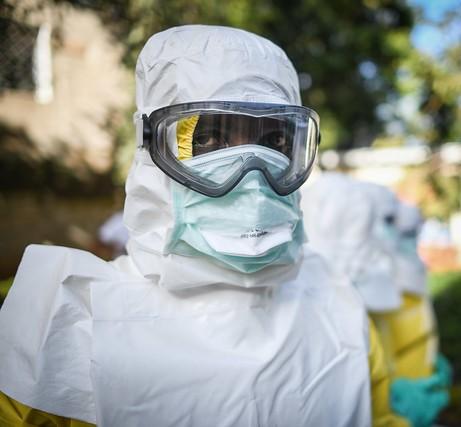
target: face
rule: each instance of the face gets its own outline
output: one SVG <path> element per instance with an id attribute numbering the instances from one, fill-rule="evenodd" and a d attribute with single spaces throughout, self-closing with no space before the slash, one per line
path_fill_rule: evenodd
<path id="1" fill-rule="evenodd" d="M 282 153 L 290 157 L 292 148 L 289 125 L 281 120 L 264 117 L 260 118 L 242 115 L 232 114 L 217 114 L 213 115 L 205 115 L 200 118 L 194 131 L 192 144 L 193 148 L 193 157 L 220 149 L 248 144 L 255 144 L 270 148 Z"/>

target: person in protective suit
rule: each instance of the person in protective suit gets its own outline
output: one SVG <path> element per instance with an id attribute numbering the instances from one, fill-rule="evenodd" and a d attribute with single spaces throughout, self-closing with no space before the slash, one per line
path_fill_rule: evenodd
<path id="1" fill-rule="evenodd" d="M 126 185 L 124 221 L 130 235 L 126 255 L 108 263 L 87 252 L 61 247 L 30 245 L 26 250 L 13 285 L 0 313 L 0 422 L 5 425 L 104 426 L 348 426 L 397 425 L 388 407 L 388 384 L 374 330 L 369 331 L 366 314 L 354 289 L 333 278 L 322 258 L 306 247 L 299 190 L 312 168 L 319 139 L 319 118 L 314 111 L 301 105 L 297 74 L 284 52 L 266 39 L 238 29 L 210 26 L 185 26 L 167 30 L 151 37 L 141 52 L 136 66 L 136 111 L 137 149 Z"/>
<path id="2" fill-rule="evenodd" d="M 421 294 L 423 276 L 420 270 L 421 265 L 415 265 L 416 245 L 412 251 L 401 249 L 408 246 L 408 242 L 402 242 L 403 236 L 396 225 L 403 227 L 403 221 L 398 221 L 399 203 L 394 194 L 383 186 L 362 182 L 338 173 L 325 173 L 311 186 L 304 189 L 303 202 L 307 232 L 312 248 L 330 260 L 331 267 L 338 275 L 346 275 L 361 295 L 370 317 L 377 328 L 380 341 L 383 346 L 387 369 L 392 380 L 391 399 L 393 410 L 406 418 L 412 426 L 430 426 L 448 401 L 447 387 L 449 383 L 433 372 L 435 367 L 443 367 L 444 360 L 440 355 L 437 360 L 437 339 L 435 333 L 435 320 L 427 297 L 416 296 L 415 289 Z M 411 288 L 410 293 L 402 292 L 403 287 Z"/>
<path id="3" fill-rule="evenodd" d="M 382 238 L 389 246 L 393 255 L 395 274 L 395 281 L 401 293 L 402 303 L 399 308 L 390 312 L 373 313 L 372 317 L 377 327 L 383 346 L 392 381 L 391 396 L 392 407 L 399 413 L 411 420 L 413 427 L 428 427 L 432 425 L 440 412 L 449 404 L 449 390 L 452 378 L 452 370 L 448 361 L 438 350 L 438 338 L 436 320 L 431 300 L 427 291 L 426 269 L 417 252 L 417 237 L 422 218 L 417 208 L 402 202 L 387 188 L 376 185 L 366 185 L 375 206 L 381 224 Z"/>

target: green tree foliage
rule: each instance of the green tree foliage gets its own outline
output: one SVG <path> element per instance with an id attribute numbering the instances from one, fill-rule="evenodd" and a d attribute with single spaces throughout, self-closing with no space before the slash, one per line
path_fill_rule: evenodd
<path id="1" fill-rule="evenodd" d="M 300 74 L 304 104 L 316 109 L 322 116 L 323 148 L 339 147 L 344 148 L 360 145 L 369 145 L 382 125 L 375 113 L 376 106 L 391 96 L 395 95 L 395 74 L 401 58 L 407 55 L 410 47 L 408 35 L 412 22 L 411 11 L 403 0 L 331 0 L 327 2 L 319 0 L 135 0 L 60 0 L 84 7 L 91 7 L 100 13 L 126 47 L 125 63 L 130 67 L 134 66 L 136 56 L 147 38 L 155 32 L 176 25 L 200 23 L 235 26 L 255 32 L 272 40 L 286 50 Z"/>
<path id="2" fill-rule="evenodd" d="M 454 370 L 454 385 L 451 390 L 451 400 L 450 405 L 441 415 L 438 420 L 440 425 L 453 426 L 458 426 L 461 418 L 461 343 L 459 339 L 461 332 L 461 326 L 459 308 L 461 301 L 461 271 L 432 273 L 429 277 L 429 287 L 434 303 L 434 307 L 438 325 L 439 343 L 441 352 L 448 358 L 452 365 Z"/>
<path id="3" fill-rule="evenodd" d="M 311 77 L 311 84 L 303 92 L 304 103 L 318 110 L 324 119 L 324 126 L 331 135 L 324 139 L 325 145 L 336 146 L 344 149 L 354 146 L 369 145 L 380 126 L 375 113 L 376 105 L 395 94 L 395 75 L 400 59 L 405 55 L 409 48 L 408 32 L 412 22 L 410 11 L 401 1 L 375 1 L 353 2 L 343 1 L 325 2 L 318 0 L 309 0 L 304 2 L 275 0 L 273 3 L 276 11 L 265 25 L 266 34 L 276 42 L 283 46 L 299 71 Z"/>
<path id="4" fill-rule="evenodd" d="M 447 41 L 444 45 L 440 45 L 432 55 L 413 49 L 408 56 L 403 60 L 400 66 L 400 76 L 398 83 L 401 95 L 412 93 L 417 95 L 419 107 L 419 117 L 413 117 L 413 123 L 406 122 L 407 131 L 416 135 L 425 141 L 433 145 L 439 145 L 448 141 L 461 141 L 461 42 L 459 38 L 461 22 L 461 9 L 448 10 L 444 18 L 436 22 L 429 21 L 423 18 L 420 10 L 418 22 L 438 30 L 441 34 L 445 35 Z M 449 35 L 456 32 L 458 36 L 452 36 L 450 41 Z M 414 118 L 421 119 L 415 122 Z"/>
<path id="5" fill-rule="evenodd" d="M 458 211 L 460 207 L 460 203 L 461 185 L 460 180 L 456 177 L 450 176 L 446 176 L 436 173 L 431 173 L 426 176 L 426 182 L 430 189 L 430 196 L 423 205 L 424 212 L 427 217 L 435 217 L 446 220 L 450 217 L 451 214 Z"/>
<path id="6" fill-rule="evenodd" d="M 427 58 L 420 58 L 414 70 L 415 74 L 421 79 L 422 98 L 421 107 L 422 112 L 428 116 L 431 122 L 430 130 L 425 137 L 432 144 L 440 144 L 452 140 L 459 140 L 461 133 L 461 127 L 459 123 L 461 118 L 461 111 L 459 103 L 461 96 L 461 43 L 449 49 L 444 54 L 440 61 L 432 61 Z"/>

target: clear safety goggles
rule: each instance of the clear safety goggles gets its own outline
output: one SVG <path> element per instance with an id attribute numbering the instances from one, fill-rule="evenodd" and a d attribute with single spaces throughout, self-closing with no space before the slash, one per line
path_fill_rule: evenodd
<path id="1" fill-rule="evenodd" d="M 174 105 L 153 111 L 149 116 L 143 114 L 143 147 L 148 150 L 153 161 L 159 168 L 175 181 L 195 191 L 211 197 L 220 197 L 232 190 L 249 171 L 259 170 L 276 193 L 283 196 L 292 193 L 304 183 L 312 169 L 318 145 L 320 141 L 319 118 L 316 112 L 306 107 L 275 104 L 210 101 Z M 213 163 L 213 174 L 206 166 Z"/>

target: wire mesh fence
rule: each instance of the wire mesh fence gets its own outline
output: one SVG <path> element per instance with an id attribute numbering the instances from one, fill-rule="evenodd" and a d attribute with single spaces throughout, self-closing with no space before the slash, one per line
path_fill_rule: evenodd
<path id="1" fill-rule="evenodd" d="M 38 28 L 29 26 L 4 17 L 0 17 L 0 92 L 6 89 L 27 90 L 34 90 L 33 71 L 32 73 L 34 44 L 37 36 Z"/>

